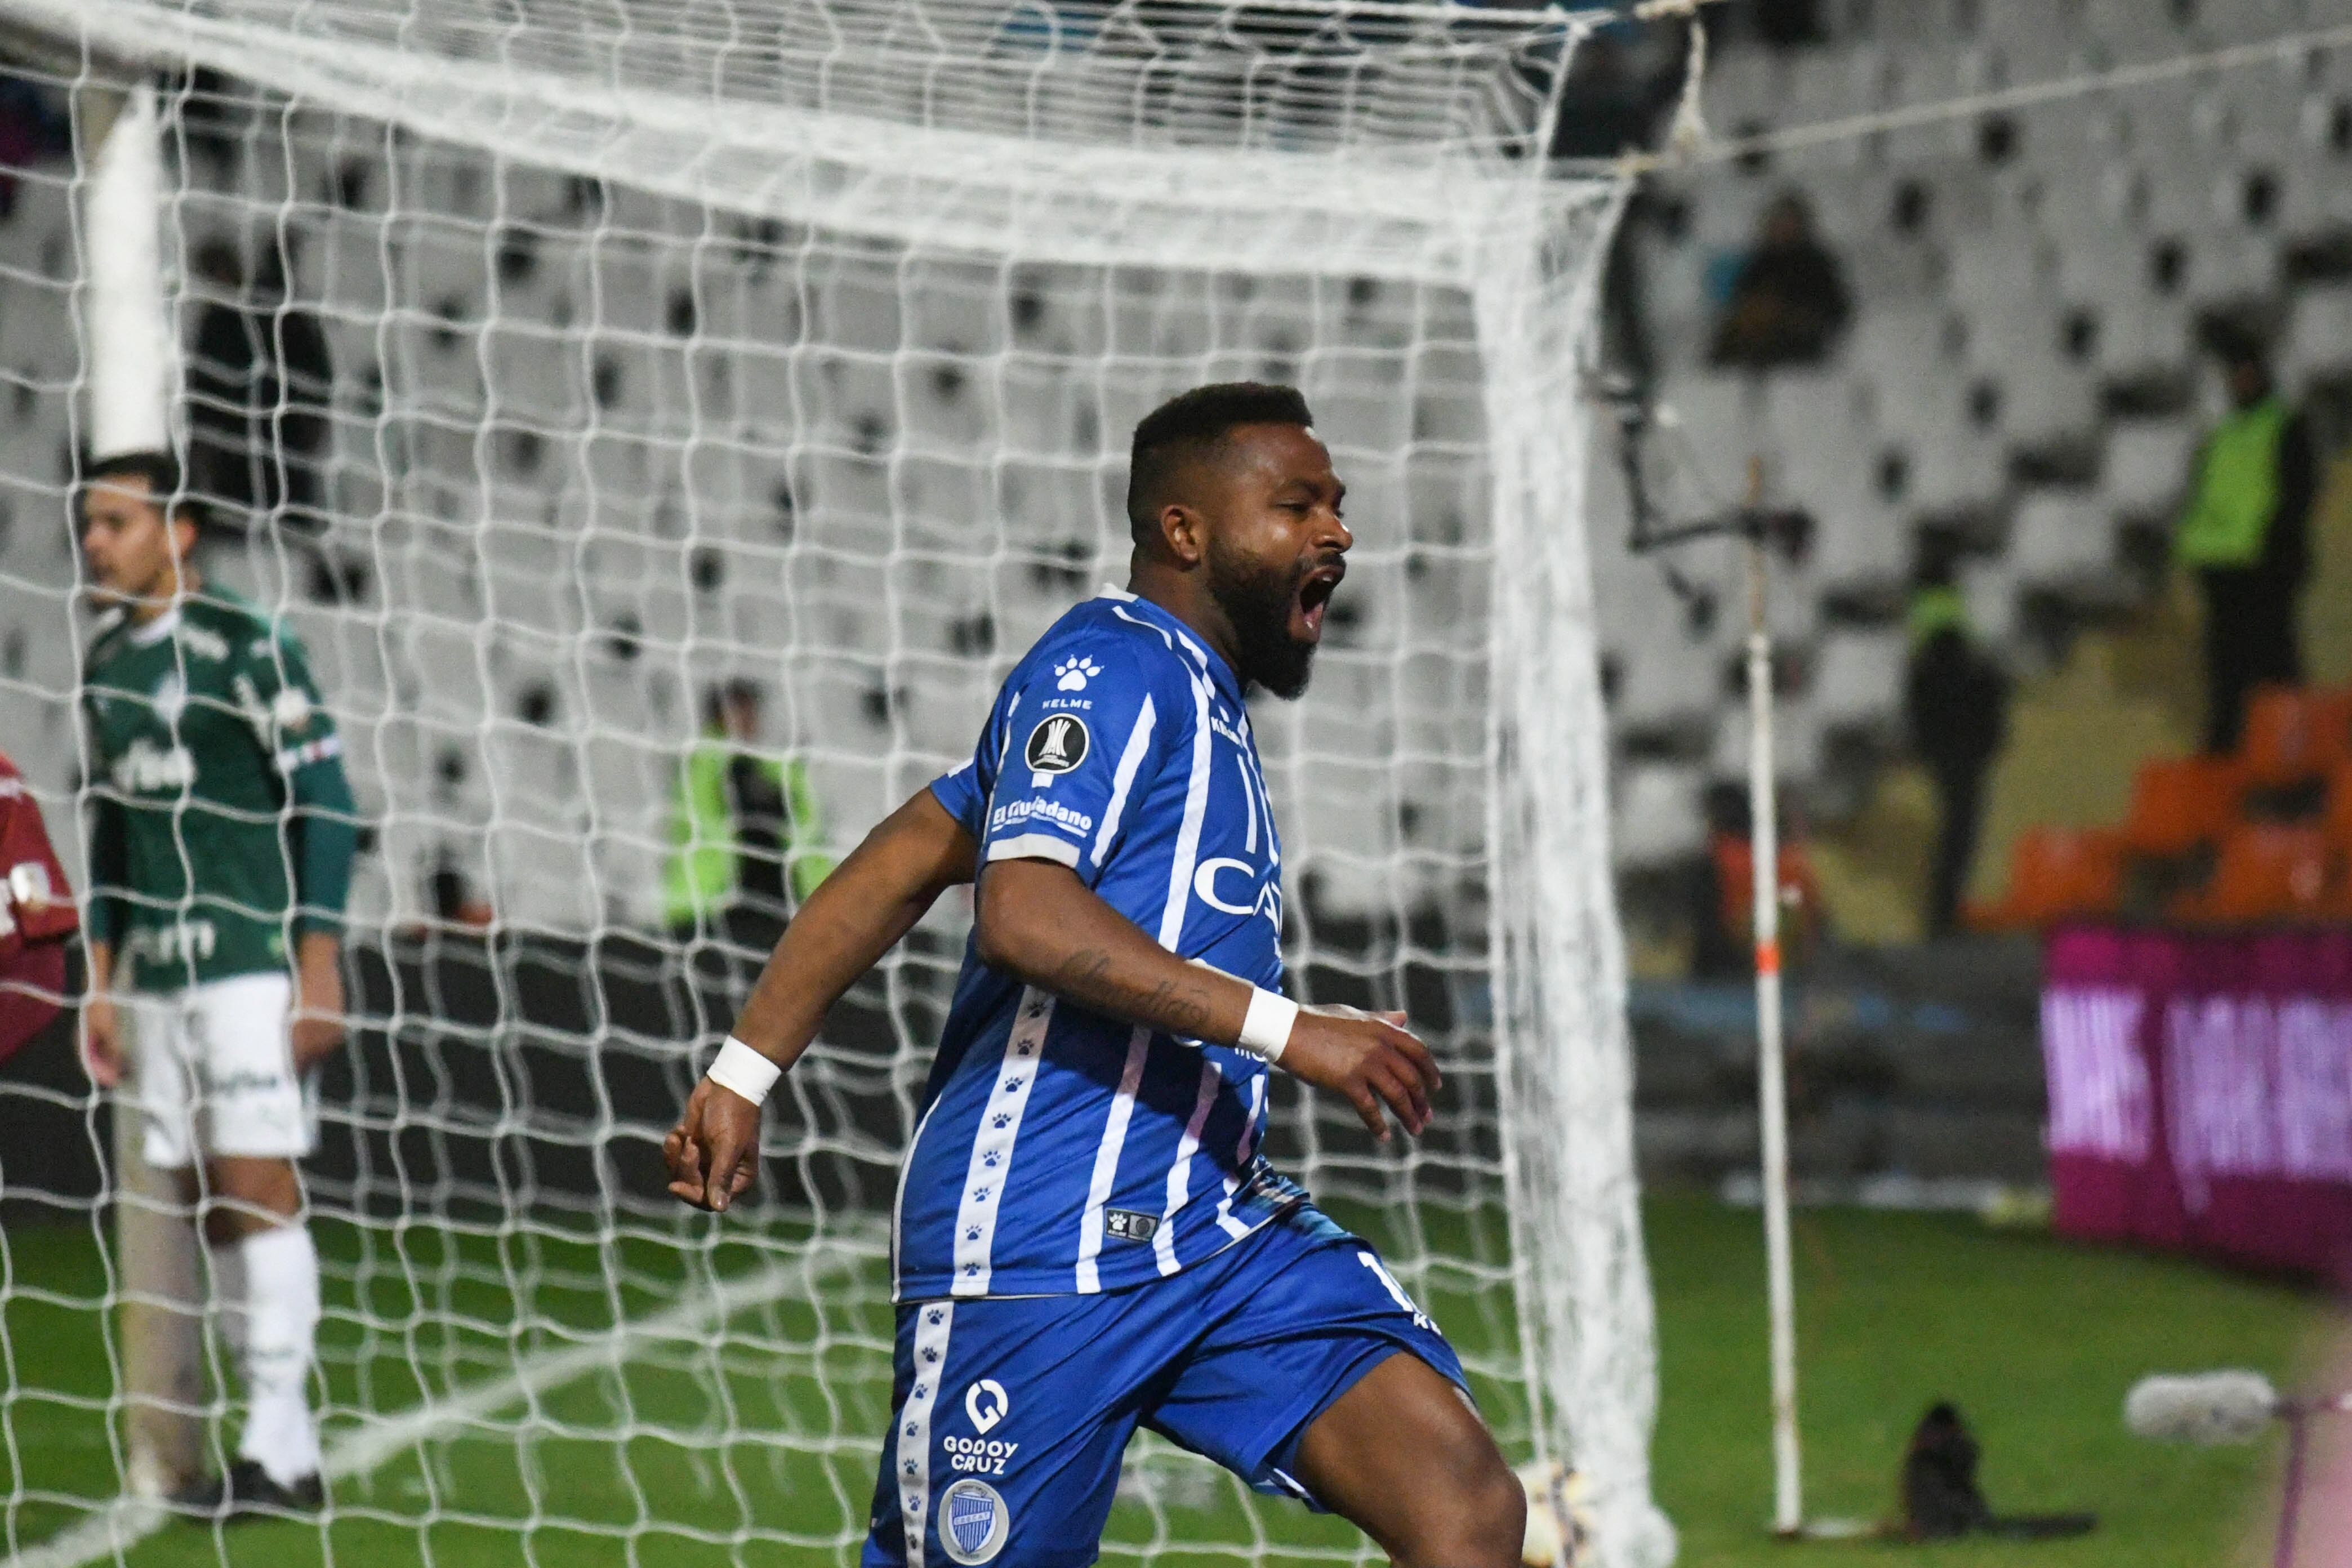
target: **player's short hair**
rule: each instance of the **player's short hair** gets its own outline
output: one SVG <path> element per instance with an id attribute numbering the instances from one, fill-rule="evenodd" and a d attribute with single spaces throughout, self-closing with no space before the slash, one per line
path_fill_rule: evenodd
<path id="1" fill-rule="evenodd" d="M 1255 425 L 1312 426 L 1312 416 L 1303 395 L 1293 386 L 1239 381 L 1195 387 L 1164 403 L 1139 422 L 1133 437 L 1127 508 L 1132 535 L 1139 541 L 1151 536 L 1173 484 L 1190 464 L 1213 458 L 1234 428 Z"/>
<path id="2" fill-rule="evenodd" d="M 90 488 L 104 480 L 136 478 L 145 479 L 150 495 L 169 521 L 184 521 L 201 529 L 207 520 L 201 500 L 184 490 L 181 466 L 170 453 L 158 450 L 140 450 L 114 454 L 104 458 L 85 459 L 80 466 L 81 482 L 76 510 L 83 510 Z"/>

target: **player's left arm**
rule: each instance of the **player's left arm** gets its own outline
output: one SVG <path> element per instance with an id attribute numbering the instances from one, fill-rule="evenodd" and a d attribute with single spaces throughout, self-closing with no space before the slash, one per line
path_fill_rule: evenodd
<path id="1" fill-rule="evenodd" d="M 1267 995 L 1267 1001 L 1292 1016 L 1285 1036 L 1270 1042 L 1250 1039 L 1263 994 L 1239 978 L 1177 957 L 1087 887 L 1075 869 L 1053 859 L 1024 857 L 995 859 L 981 870 L 976 900 L 975 938 L 978 955 L 987 965 L 1091 1010 L 1177 1037 L 1208 1040 L 1257 1054 L 1301 1079 L 1346 1097 L 1377 1141 L 1390 1135 L 1383 1108 L 1412 1134 L 1425 1130 L 1441 1076 L 1426 1046 L 1408 1030 L 1402 1013 L 1370 1014 L 1342 1006 L 1291 1006 Z"/>
<path id="2" fill-rule="evenodd" d="M 291 1042 L 297 1073 L 310 1070 L 335 1050 L 342 1040 L 345 998 L 341 963 L 341 939 L 357 843 L 356 805 L 342 764 L 341 742 L 298 643 L 288 636 L 256 640 L 241 676 L 252 688 L 247 711 L 270 765 L 286 779 L 287 840 L 292 872 L 295 996 Z"/>

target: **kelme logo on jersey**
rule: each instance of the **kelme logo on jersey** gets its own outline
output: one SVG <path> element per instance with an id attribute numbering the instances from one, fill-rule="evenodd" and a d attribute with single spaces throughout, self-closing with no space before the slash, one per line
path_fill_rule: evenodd
<path id="1" fill-rule="evenodd" d="M 941 1542 L 948 1555 L 957 1563 L 970 1565 L 989 1563 L 1000 1553 L 1010 1533 L 1010 1513 L 1003 1497 L 985 1481 L 967 1477 L 952 1482 L 944 1493 L 940 1524 Z"/>
<path id="2" fill-rule="evenodd" d="M 1085 760 L 1090 746 L 1090 734 L 1084 721 L 1073 713 L 1053 713 L 1039 721 L 1032 731 L 1024 749 L 1024 761 L 1034 774 L 1052 776 L 1066 773 L 1077 768 Z"/>
<path id="3" fill-rule="evenodd" d="M 1105 1230 L 1109 1238 L 1114 1240 L 1138 1243 L 1150 1241 L 1157 1232 L 1160 1222 L 1158 1216 L 1139 1212 L 1105 1209 Z"/>

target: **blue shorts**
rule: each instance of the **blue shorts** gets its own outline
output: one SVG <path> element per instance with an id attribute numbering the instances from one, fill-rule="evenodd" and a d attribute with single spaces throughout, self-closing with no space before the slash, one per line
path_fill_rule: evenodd
<path id="1" fill-rule="evenodd" d="M 1126 1447 L 1139 1423 L 1226 1467 L 1258 1489 L 1314 1501 L 1287 1471 L 1304 1429 L 1376 1365 L 1401 1351 L 1415 1355 L 1467 1392 L 1458 1356 L 1364 1243 L 1303 1205 L 1215 1257 L 1154 1283 L 1104 1294 L 906 1303 L 898 1308 L 893 1424 L 884 1445 L 864 1568 L 993 1563 L 1011 1568 L 1075 1568 L 1096 1562 Z"/>

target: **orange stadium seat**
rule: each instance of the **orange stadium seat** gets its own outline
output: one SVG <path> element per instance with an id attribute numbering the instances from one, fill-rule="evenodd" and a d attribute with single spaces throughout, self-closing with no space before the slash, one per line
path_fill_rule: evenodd
<path id="1" fill-rule="evenodd" d="M 2208 885 L 2174 900 L 2172 917 L 2189 924 L 2221 925 L 2286 920 L 2324 918 L 2329 888 L 2327 836 L 2319 826 L 2249 822 L 2236 826 L 2223 838 L 2219 860 Z"/>
<path id="2" fill-rule="evenodd" d="M 2322 766 L 2331 769 L 2352 761 L 2352 687 L 2315 690 L 2312 693 L 2315 752 Z"/>
<path id="3" fill-rule="evenodd" d="M 2344 751 L 2342 740 L 2328 733 L 2331 720 L 2340 723 L 2346 716 L 2334 693 L 2322 694 L 2308 689 L 2273 685 L 2260 688 L 2250 700 L 2237 760 L 2243 784 L 2255 788 L 2284 788 L 2306 782 L 2319 775 Z"/>
<path id="4" fill-rule="evenodd" d="M 1970 923 L 1981 931 L 2018 931 L 2036 929 L 2063 920 L 2096 918 L 2115 913 L 2121 898 L 2124 846 L 2119 835 L 2108 830 L 2037 826 L 2024 831 L 2013 847 L 2009 890 L 1998 905 L 1970 910 Z"/>
<path id="5" fill-rule="evenodd" d="M 2340 854 L 2352 855 L 2352 761 L 2338 762 L 2330 772 L 2322 820 L 2323 827 L 2329 844 Z"/>
<path id="6" fill-rule="evenodd" d="M 2136 776 L 2129 811 L 2120 834 L 2124 849 L 2137 855 L 2167 858 L 2188 854 L 2202 844 L 2220 839 L 2234 817 L 2242 784 L 2238 766 L 2232 759 L 2197 755 L 2144 763 Z"/>

